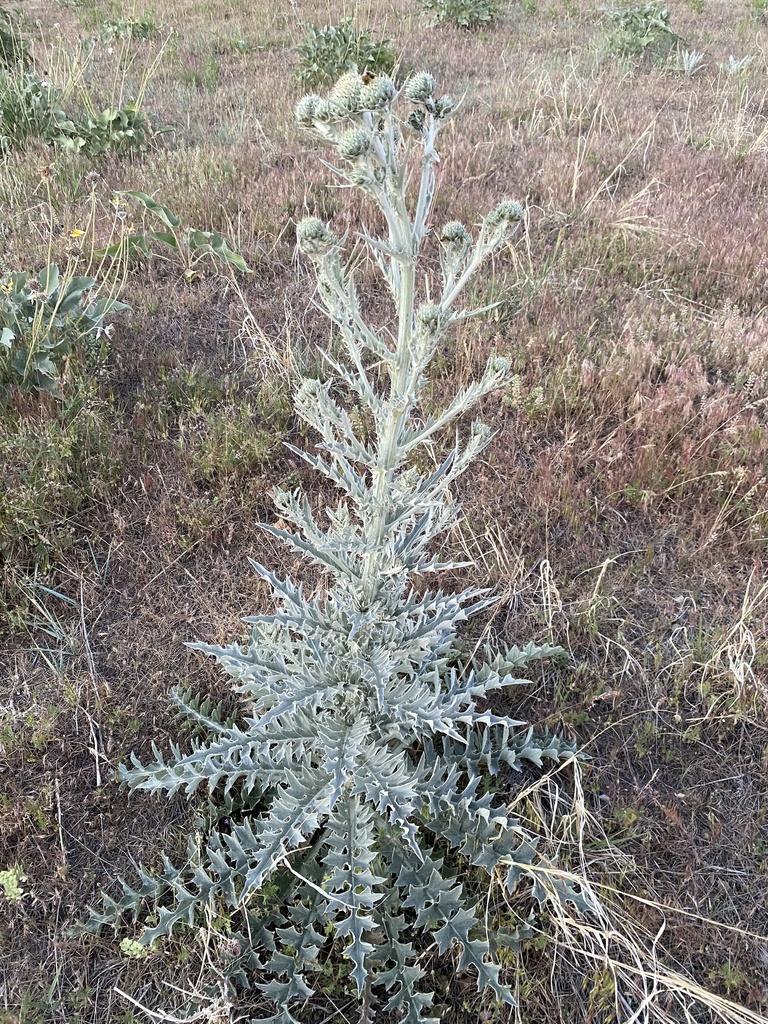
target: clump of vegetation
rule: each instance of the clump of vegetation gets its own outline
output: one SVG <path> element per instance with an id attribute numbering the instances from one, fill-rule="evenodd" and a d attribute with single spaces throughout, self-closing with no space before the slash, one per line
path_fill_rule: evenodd
<path id="1" fill-rule="evenodd" d="M 611 26 L 607 41 L 607 47 L 610 53 L 620 57 L 665 56 L 682 41 L 671 27 L 669 12 L 662 0 L 652 0 L 643 4 L 632 4 L 616 9 L 611 9 L 604 12 Z"/>
<path id="2" fill-rule="evenodd" d="M 27 46 L 17 26 L 10 15 L 4 8 L 0 7 L 0 67 L 13 68 L 27 63 L 28 57 Z"/>
<path id="3" fill-rule="evenodd" d="M 20 902 L 26 894 L 22 883 L 27 880 L 21 868 L 17 866 L 6 870 L 0 870 L 0 887 L 3 891 L 6 900 L 10 902 Z"/>
<path id="4" fill-rule="evenodd" d="M 1 407 L 3 428 L 0 438 L 0 464 L 3 468 L 0 484 L 0 564 L 9 576 L 3 580 L 8 585 L 7 600 L 12 603 L 15 593 L 14 578 L 20 573 L 45 570 L 71 546 L 78 534 L 72 517 L 92 500 L 106 497 L 121 471 L 121 459 L 115 444 L 114 409 L 98 397 L 95 382 L 79 377 L 63 400 L 55 401 L 48 395 L 31 396 L 18 393 Z"/>
<path id="5" fill-rule="evenodd" d="M 121 156 L 144 153 L 157 137 L 173 129 L 167 126 L 156 128 L 134 102 L 119 108 L 110 108 L 82 119 L 71 117 L 61 108 L 61 93 L 49 81 L 43 81 L 32 71 L 0 71 L 0 154 L 22 149 L 35 137 L 66 152 L 95 158 L 110 154 Z"/>
<path id="6" fill-rule="evenodd" d="M 182 227 L 182 220 L 171 211 L 169 207 L 143 192 L 130 190 L 120 194 L 139 202 L 144 211 L 160 222 L 163 228 L 129 232 L 118 241 L 98 252 L 97 256 L 150 258 L 153 254 L 152 242 L 160 243 L 163 248 L 172 250 L 173 255 L 167 258 L 180 260 L 183 266 L 183 273 L 186 280 L 191 281 L 197 278 L 201 262 L 211 257 L 244 273 L 250 272 L 243 256 L 231 249 L 223 237 L 218 232 Z"/>
<path id="7" fill-rule="evenodd" d="M 62 360 L 81 344 L 102 332 L 105 315 L 129 309 L 127 305 L 112 297 L 102 297 L 90 300 L 90 293 L 97 283 L 93 277 L 66 275 L 62 278 L 56 263 L 43 268 L 35 278 L 24 272 L 7 272 L 0 280 L 0 389 L 12 386 L 27 390 L 47 391 L 58 396 Z"/>
<path id="8" fill-rule="evenodd" d="M 5 155 L 14 150 L 23 149 L 32 138 L 40 138 L 50 143 L 55 136 L 58 119 L 65 116 L 59 107 L 60 94 L 50 82 L 43 81 L 33 72 L 16 67 L 15 69 L 0 70 L 0 154 Z"/>
<path id="9" fill-rule="evenodd" d="M 101 28 L 99 35 L 102 41 L 106 43 L 111 43 L 135 39 L 150 39 L 156 37 L 158 29 L 155 21 L 150 17 L 138 17 L 122 16 L 118 18 L 105 20 Z"/>
<path id="10" fill-rule="evenodd" d="M 149 119 L 135 104 L 130 103 L 121 108 L 107 108 L 98 115 L 75 121 L 68 118 L 58 118 L 56 125 L 56 130 L 50 141 L 66 152 L 95 158 L 110 154 L 120 156 L 140 154 L 147 151 L 156 137 L 174 129 L 167 126 L 155 129 Z"/>
<path id="11" fill-rule="evenodd" d="M 333 148 L 343 184 L 357 187 L 378 202 L 388 228 L 385 238 L 362 235 L 395 300 L 397 335 L 380 334 L 364 320 L 342 243 L 324 222 L 311 216 L 298 224 L 299 247 L 316 270 L 318 297 L 343 342 L 345 359 L 324 351 L 328 380 L 304 379 L 296 397 L 296 414 L 319 436 L 315 452 L 294 451 L 341 490 L 343 499 L 317 519 L 305 492 L 277 489 L 272 496 L 284 524 L 263 526 L 319 568 L 327 585 L 306 597 L 301 587 L 253 562 L 277 600 L 277 613 L 249 619 L 251 634 L 245 645 L 193 645 L 218 660 L 244 701 L 240 714 L 230 719 L 179 689 L 172 696 L 179 710 L 199 731 L 186 754 L 176 745 L 167 760 L 155 746 L 155 762 L 121 768 L 121 778 L 133 789 L 191 796 L 203 786 L 215 807 L 205 845 L 190 844 L 190 860 L 179 869 L 167 861 L 159 879 L 142 870 L 140 886 L 91 915 L 94 930 L 140 912 L 148 899 L 157 900 L 156 914 L 136 939 L 142 947 L 207 918 L 215 929 L 228 920 L 228 981 L 259 988 L 278 1008 L 268 1021 L 297 1024 L 292 1009 L 308 997 L 330 940 L 342 950 L 367 1022 L 378 1000 L 411 1024 L 426 1024 L 433 997 L 420 962 L 424 936 L 444 953 L 456 949 L 459 969 L 473 971 L 478 988 L 513 1003 L 494 954 L 502 946 L 516 947 L 531 930 L 526 916 L 505 930 L 487 929 L 486 907 L 466 888 L 455 862 L 501 877 L 509 894 L 526 878 L 540 903 L 569 901 L 588 911 L 591 899 L 542 860 L 535 835 L 494 796 L 490 781 L 500 772 L 572 759 L 574 746 L 484 709 L 486 695 L 518 683 L 525 667 L 563 653 L 546 643 L 467 657 L 457 637 L 458 625 L 497 599 L 471 586 L 458 595 L 416 586 L 416 579 L 458 566 L 435 555 L 433 542 L 459 519 L 451 488 L 489 442 L 490 430 L 477 420 L 434 468 L 420 468 L 442 432 L 511 378 L 508 359 L 491 356 L 481 378 L 460 389 L 444 409 L 426 416 L 423 401 L 429 367 L 450 329 L 479 311 L 461 307 L 460 298 L 487 259 L 510 241 L 523 216 L 519 204 L 503 200 L 484 220 L 476 236 L 458 220 L 446 223 L 440 236 L 441 285 L 433 300 L 421 303 L 421 249 L 427 236 L 435 191 L 436 140 L 454 107 L 428 74 L 415 74 L 403 88 L 404 115 L 390 77 L 343 76 L 326 98 L 308 96 L 296 107 L 299 122 Z M 420 176 L 412 204 L 407 190 L 413 171 Z M 267 971 L 274 980 L 255 982 L 255 971 Z"/>
<path id="12" fill-rule="evenodd" d="M 446 22 L 468 30 L 475 30 L 490 25 L 497 17 L 499 10 L 498 0 L 419 0 L 423 10 L 432 16 L 435 22 L 440 23 Z"/>
<path id="13" fill-rule="evenodd" d="M 312 24 L 307 25 L 304 38 L 296 48 L 300 60 L 296 75 L 299 84 L 307 89 L 326 86 L 334 82 L 344 73 L 355 69 L 361 73 L 378 74 L 391 74 L 398 59 L 391 40 L 375 40 L 370 30 L 359 30 L 355 26 L 351 17 L 344 19 L 337 25 L 330 25 L 320 28 Z"/>

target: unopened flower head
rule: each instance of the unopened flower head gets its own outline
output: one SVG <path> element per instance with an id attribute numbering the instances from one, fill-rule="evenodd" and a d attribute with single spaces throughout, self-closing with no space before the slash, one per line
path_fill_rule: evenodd
<path id="1" fill-rule="evenodd" d="M 387 75 L 380 75 L 363 88 L 360 100 L 363 110 L 383 110 L 390 105 L 396 94 L 395 85 Z"/>
<path id="2" fill-rule="evenodd" d="M 453 99 L 449 96 L 445 95 L 438 99 L 435 104 L 435 113 L 437 117 L 443 119 L 448 117 L 453 111 L 455 107 Z"/>
<path id="3" fill-rule="evenodd" d="M 372 175 L 365 165 L 358 165 L 347 171 L 347 177 L 350 183 L 365 190 L 369 190 L 376 182 L 376 178 Z"/>
<path id="4" fill-rule="evenodd" d="M 441 235 L 441 241 L 449 252 L 456 253 L 463 252 L 468 245 L 472 242 L 472 236 L 462 223 L 458 221 L 451 221 L 444 225 Z"/>
<path id="5" fill-rule="evenodd" d="M 486 217 L 486 222 L 490 227 L 495 227 L 507 224 L 512 224 L 520 222 L 523 218 L 523 210 L 520 204 L 514 201 L 508 200 L 502 202 Z"/>
<path id="6" fill-rule="evenodd" d="M 425 104 L 431 99 L 437 83 L 431 74 L 425 72 L 421 72 L 414 75 L 408 82 L 405 87 L 405 95 L 410 102 L 417 104 Z"/>
<path id="7" fill-rule="evenodd" d="M 297 226 L 297 238 L 300 249 L 307 255 L 312 257 L 325 255 L 337 245 L 338 241 L 336 237 L 321 219 L 313 217 L 308 217 L 299 222 Z"/>
<path id="8" fill-rule="evenodd" d="M 416 313 L 416 317 L 419 324 L 427 334 L 435 334 L 439 328 L 442 314 L 442 310 L 440 306 L 432 303 L 427 303 L 420 306 Z"/>
<path id="9" fill-rule="evenodd" d="M 414 130 L 420 134 L 423 134 L 425 129 L 425 115 L 423 110 L 418 109 L 411 112 L 408 117 L 408 123 Z"/>
<path id="10" fill-rule="evenodd" d="M 329 102 L 335 115 L 341 117 L 358 112 L 361 108 L 361 97 L 363 86 L 361 76 L 355 72 L 350 72 L 343 75 L 337 82 L 331 91 L 329 98 Z"/>
<path id="11" fill-rule="evenodd" d="M 334 111 L 329 101 L 325 99 L 320 99 L 315 106 L 314 117 L 315 122 L 329 122 L 334 120 Z"/>
<path id="12" fill-rule="evenodd" d="M 346 133 L 340 140 L 337 148 L 339 153 L 342 158 L 352 161 L 364 156 L 369 150 L 371 143 L 371 137 L 364 129 L 352 129 Z"/>
<path id="13" fill-rule="evenodd" d="M 302 98 L 295 107 L 295 118 L 298 123 L 307 126 L 311 126 L 316 119 L 317 110 L 318 106 L 322 101 L 320 97 L 316 95 L 309 95 Z"/>

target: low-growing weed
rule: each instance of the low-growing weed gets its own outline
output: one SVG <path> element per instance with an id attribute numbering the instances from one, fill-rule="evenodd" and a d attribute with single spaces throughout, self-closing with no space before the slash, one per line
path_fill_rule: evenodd
<path id="1" fill-rule="evenodd" d="M 0 7 L 0 67 L 4 66 L 10 68 L 26 64 L 28 57 L 27 47 L 19 29 L 9 13 L 4 9 Z"/>
<path id="2" fill-rule="evenodd" d="M 170 126 L 154 128 L 148 117 L 132 102 L 121 108 L 107 108 L 95 117 L 88 116 L 83 120 L 60 119 L 56 126 L 56 132 L 52 140 L 63 151 L 95 158 L 110 154 L 121 156 L 145 153 L 158 136 L 173 130 Z"/>
<path id="3" fill-rule="evenodd" d="M 28 570 L 38 569 L 43 571 L 71 546 L 75 533 L 71 518 L 91 501 L 107 494 L 120 474 L 120 455 L 114 444 L 114 410 L 98 397 L 93 382 L 81 381 L 62 402 L 56 403 L 49 395 L 17 396 L 2 409 L 3 430 L 0 436 L 0 465 L 4 466 L 0 485 L 0 563 L 11 569 L 7 592 L 9 600 L 29 604 L 24 595 L 12 578 Z"/>
<path id="4" fill-rule="evenodd" d="M 50 82 L 40 80 L 34 72 L 17 67 L 13 69 L 0 70 L 0 156 L 25 147 L 30 139 L 38 137 L 47 142 L 54 136 L 58 118 L 63 115 L 59 108 L 60 94 Z"/>
<path id="5" fill-rule="evenodd" d="M 370 30 L 357 30 L 351 17 L 343 19 L 338 25 L 330 25 L 320 28 L 312 24 L 307 24 L 304 38 L 296 48 L 300 61 L 296 74 L 297 80 L 301 86 L 311 88 L 323 86 L 335 81 L 340 75 L 355 68 L 362 73 L 391 73 L 397 61 L 397 56 L 391 41 L 374 39 Z"/>
<path id="6" fill-rule="evenodd" d="M 68 272 L 61 278 L 57 264 L 52 264 L 42 269 L 35 278 L 24 272 L 7 272 L 0 280 L 0 391 L 12 386 L 27 390 L 47 391 L 55 395 L 60 395 L 59 382 L 62 360 L 82 343 L 98 337 L 103 330 L 104 316 L 129 309 L 127 305 L 110 296 L 90 299 L 97 282 L 95 278 L 75 275 Z"/>
<path id="7" fill-rule="evenodd" d="M 281 446 L 282 434 L 273 423 L 259 422 L 258 410 L 246 402 L 240 405 L 216 409 L 199 417 L 183 417 L 180 423 L 179 447 L 184 450 L 186 459 L 194 476 L 207 482 L 218 480 L 246 478 L 271 460 Z"/>
<path id="8" fill-rule="evenodd" d="M 422 9 L 430 15 L 436 23 L 449 23 L 468 30 L 475 30 L 490 25 L 497 17 L 499 10 L 498 0 L 420 0 Z"/>
<path id="9" fill-rule="evenodd" d="M 136 39 L 151 39 L 157 35 L 158 29 L 154 19 L 150 17 L 138 17 L 122 16 L 117 18 L 105 20 L 99 33 L 99 37 L 103 43 L 111 43 Z"/>
<path id="10" fill-rule="evenodd" d="M 12 868 L 0 871 L 0 888 L 5 899 L 9 902 L 18 902 L 22 900 L 25 894 L 23 883 L 27 879 L 19 865 Z"/>
<path id="11" fill-rule="evenodd" d="M 604 12 L 611 26 L 606 42 L 608 52 L 615 56 L 635 58 L 646 56 L 659 57 L 665 56 L 682 41 L 671 27 L 669 13 L 662 0 L 652 0 L 646 3 L 632 4 L 615 9 L 609 9 Z"/>
<path id="12" fill-rule="evenodd" d="M 159 243 L 165 250 L 170 249 L 174 255 L 158 257 L 181 262 L 185 279 L 190 282 L 198 277 L 200 264 L 211 257 L 217 262 L 232 266 L 244 274 L 250 272 L 242 256 L 231 249 L 219 232 L 182 227 L 182 220 L 165 205 L 140 191 L 127 191 L 115 197 L 116 205 L 121 206 L 121 196 L 126 196 L 140 204 L 144 212 L 160 222 L 162 229 L 146 228 L 141 231 L 130 230 L 117 241 L 96 253 L 99 258 L 111 257 L 117 260 L 135 258 L 149 258 L 155 255 L 151 242 Z"/>

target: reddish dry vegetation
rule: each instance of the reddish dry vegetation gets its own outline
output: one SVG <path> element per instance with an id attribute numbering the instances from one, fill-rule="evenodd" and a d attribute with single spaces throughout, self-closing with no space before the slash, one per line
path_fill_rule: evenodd
<path id="1" fill-rule="evenodd" d="M 477 287 L 477 299 L 501 303 L 485 322 L 463 330 L 441 356 L 434 379 L 434 402 L 480 369 L 490 349 L 512 357 L 518 377 L 505 394 L 488 400 L 482 414 L 497 432 L 494 443 L 463 486 L 464 524 L 446 542 L 476 559 L 473 578 L 501 589 L 505 598 L 487 627 L 498 642 L 552 639 L 570 649 L 572 666 L 546 672 L 519 710 L 521 716 L 579 738 L 594 758 L 586 771 L 587 803 L 627 862 L 612 884 L 668 909 L 628 901 L 626 910 L 654 932 L 666 920 L 662 954 L 706 986 L 763 1014 L 768 1012 L 768 794 L 766 598 L 768 341 L 766 219 L 768 118 L 759 84 L 765 70 L 764 26 L 745 3 L 675 4 L 673 27 L 707 58 L 692 79 L 646 63 L 636 67 L 600 59 L 601 24 L 589 3 L 509 10 L 497 26 L 478 35 L 426 27 L 410 0 L 370 1 L 359 19 L 394 40 L 406 66 L 428 67 L 464 105 L 444 137 L 438 212 L 473 224 L 504 195 L 527 199 L 527 230 Z M 134 311 L 120 320 L 85 406 L 92 428 L 73 450 L 52 446 L 58 474 L 35 536 L 7 533 L 2 571 L 10 624 L 3 634 L 4 693 L 0 709 L 0 869 L 22 865 L 27 895 L 18 903 L 0 902 L 3 1022 L 126 1020 L 115 985 L 158 1007 L 174 1004 L 166 979 L 194 987 L 203 952 L 194 935 L 136 965 L 120 955 L 114 940 L 76 941 L 66 931 L 96 894 L 139 860 L 156 864 L 159 849 L 180 850 L 191 815 L 186 805 L 129 797 L 113 781 L 116 763 L 176 735 L 165 692 L 178 681 L 221 695 L 222 682 L 182 643 L 242 636 L 240 617 L 269 607 L 246 556 L 300 577 L 306 571 L 256 527 L 273 516 L 267 491 L 274 482 L 299 481 L 321 502 L 319 484 L 279 443 L 310 444 L 290 412 L 290 383 L 328 331 L 311 306 L 311 278 L 294 257 L 294 218 L 315 211 L 342 233 L 372 214 L 354 195 L 324 188 L 328 173 L 290 124 L 298 14 L 287 0 L 247 9 L 212 0 L 161 12 L 173 36 L 146 90 L 145 107 L 177 132 L 145 159 L 87 166 L 57 157 L 47 187 L 40 174 L 53 155 L 34 147 L 0 169 L 8 210 L 2 230 L 6 266 L 35 268 L 45 261 L 52 229 L 54 257 L 84 256 L 113 237 L 112 192 L 129 187 L 158 195 L 191 225 L 223 231 L 255 271 L 236 288 L 211 265 L 187 284 L 180 264 L 155 262 L 130 269 L 123 290 Z M 551 947 L 525 951 L 520 994 L 526 1017 L 565 1022 L 614 1020 L 615 1007 L 600 980 Z M 28 3 L 55 54 L 113 13 L 106 4 L 57 7 Z M 435 966 L 446 977 L 446 1020 L 504 1019 L 450 978 L 450 965 Z M 9 414 L 53 431 L 61 418 L 57 406 L 18 396 Z M 119 76 L 118 55 L 103 52 L 88 84 L 98 108 Z M 308 1011 L 307 1019 L 346 1019 L 344 984 Z M 300 18 L 322 23 L 342 16 L 338 5 L 301 5 Z M 717 69 L 730 53 L 757 58 L 740 77 Z M 390 313 L 374 291 L 369 314 L 384 326 Z M 37 582 L 72 599 L 73 606 L 30 584 L 37 560 Z M 68 233 L 77 224 L 89 225 L 82 251 Z M 151 59 L 145 43 L 127 80 Z M 23 465 L 3 475 L 18 483 Z"/>

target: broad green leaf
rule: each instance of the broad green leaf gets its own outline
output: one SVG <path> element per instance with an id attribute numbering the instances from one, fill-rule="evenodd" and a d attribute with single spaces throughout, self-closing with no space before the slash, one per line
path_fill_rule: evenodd
<path id="1" fill-rule="evenodd" d="M 225 261 L 230 263 L 246 274 L 251 272 L 241 255 L 236 253 L 228 247 L 222 236 L 216 232 L 207 232 L 196 229 L 189 229 L 186 236 L 188 244 L 192 247 L 206 249 L 214 253 Z"/>
<path id="2" fill-rule="evenodd" d="M 173 233 L 153 230 L 150 230 L 148 233 L 151 237 L 178 250 L 179 247 L 177 238 Z"/>
<path id="3" fill-rule="evenodd" d="M 182 220 L 172 213 L 168 207 L 163 204 L 158 202 L 144 192 L 129 190 L 124 193 L 140 202 L 148 211 L 156 215 L 165 225 L 171 229 L 179 229 Z"/>
<path id="4" fill-rule="evenodd" d="M 98 250 L 94 253 L 95 257 L 99 259 L 120 254 L 150 256 L 151 252 L 148 241 L 148 233 L 142 233 L 124 237 L 119 241 L 105 248 Z"/>
<path id="5" fill-rule="evenodd" d="M 250 269 L 245 262 L 242 256 L 229 248 L 223 238 L 218 233 L 212 232 L 210 244 L 213 251 L 218 255 L 233 265 L 243 273 L 251 273 Z"/>
<path id="6" fill-rule="evenodd" d="M 38 276 L 41 290 L 49 297 L 56 291 L 59 281 L 59 270 L 57 264 L 51 264 L 42 270 Z"/>
<path id="7" fill-rule="evenodd" d="M 86 311 L 85 315 L 90 319 L 97 322 L 101 321 L 107 314 L 125 311 L 132 309 L 129 305 L 113 298 L 103 297 L 90 304 Z"/>

